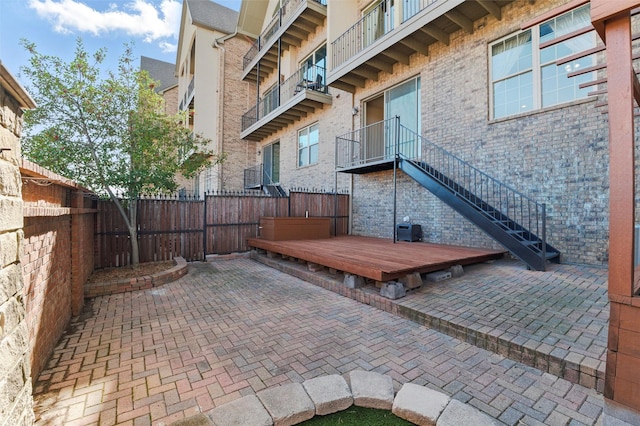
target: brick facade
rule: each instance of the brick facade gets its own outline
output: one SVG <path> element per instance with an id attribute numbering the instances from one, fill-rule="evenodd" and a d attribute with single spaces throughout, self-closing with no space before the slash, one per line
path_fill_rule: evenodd
<path id="1" fill-rule="evenodd" d="M 43 369 L 55 346 L 73 316 L 80 315 L 84 301 L 84 285 L 93 270 L 94 255 L 94 211 L 89 192 L 74 183 L 24 159 L 21 168 L 24 183 L 22 197 L 24 204 L 24 245 L 21 257 L 24 283 L 24 296 L 26 305 L 31 369 L 34 380 Z"/>
<path id="2" fill-rule="evenodd" d="M 501 21 L 489 16 L 474 22 L 474 33 L 468 34 L 461 30 L 451 35 L 449 47 L 440 42 L 430 47 L 428 57 L 418 54 L 411 55 L 410 65 L 395 64 L 393 74 L 381 73 L 379 82 L 368 81 L 366 87 L 356 93 L 355 104 L 361 106 L 366 99 L 412 77 L 421 76 L 422 134 L 430 141 L 444 148 L 483 171 L 536 200 L 547 204 L 547 236 L 549 243 L 561 250 L 563 262 L 605 265 L 608 258 L 608 232 L 607 119 L 595 105 L 595 97 L 499 120 L 489 120 L 489 105 L 488 44 L 519 29 L 521 23 L 565 2 L 550 0 L 531 2 L 520 0 L 502 8 Z M 412 221 L 422 225 L 427 242 L 499 248 L 484 233 L 401 173 L 398 182 L 398 217 L 410 216 Z M 354 234 L 393 237 L 393 222 L 392 171 L 355 176 L 353 194 L 353 230 Z"/>
<path id="3" fill-rule="evenodd" d="M 244 169 L 253 166 L 256 155 L 256 144 L 240 139 L 241 124 L 242 116 L 247 109 L 255 103 L 255 87 L 241 80 L 242 70 L 242 58 L 253 42 L 243 35 L 236 35 L 219 44 L 224 51 L 224 77 L 222 81 L 224 86 L 224 103 L 219 125 L 222 126 L 222 144 L 221 149 L 227 156 L 226 161 L 218 167 L 222 190 L 242 190 L 244 186 Z"/>
<path id="4" fill-rule="evenodd" d="M 335 164 L 335 137 L 351 130 L 353 125 L 351 112 L 353 105 L 353 97 L 351 93 L 329 87 L 329 93 L 332 97 L 332 103 L 321 107 L 259 142 L 259 152 L 266 146 L 276 142 L 280 142 L 280 184 L 286 189 L 308 189 L 328 191 L 333 191 L 336 185 Z M 292 47 L 285 54 L 284 62 L 288 65 L 283 72 L 292 73 L 298 70 L 300 62 L 326 43 L 326 27 L 320 26 L 302 42 L 300 48 Z M 317 163 L 302 167 L 298 167 L 298 132 L 302 129 L 315 123 L 319 123 L 319 150 Z M 275 84 L 277 71 L 268 76 L 260 84 L 261 96 Z M 338 175 L 337 187 L 341 191 L 348 191 L 350 178 L 345 175 Z M 256 156 L 255 164 L 261 164 L 261 158 Z M 249 141 L 244 141 L 245 144 L 253 144 Z M 250 106 L 256 105 L 254 100 Z"/>
<path id="5" fill-rule="evenodd" d="M 21 271 L 22 266 L 20 256 L 23 239 L 23 226 L 20 171 L 19 172 L 20 151 L 20 137 L 22 129 L 22 108 L 35 106 L 33 102 L 4 67 L 0 63 L 0 264 L 0 425 L 28 425 L 34 422 L 31 375 L 28 338 L 28 324 L 23 294 L 24 284 Z"/>

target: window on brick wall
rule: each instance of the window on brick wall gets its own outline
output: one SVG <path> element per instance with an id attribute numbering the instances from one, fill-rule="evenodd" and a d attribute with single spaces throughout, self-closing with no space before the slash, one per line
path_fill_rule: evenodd
<path id="1" fill-rule="evenodd" d="M 302 129 L 298 133 L 298 167 L 302 167 L 318 163 L 319 132 L 319 124 L 316 123 Z"/>
<path id="2" fill-rule="evenodd" d="M 589 88 L 579 89 L 580 83 L 593 80 L 593 72 L 570 78 L 566 75 L 572 72 L 594 65 L 596 59 L 592 55 L 572 61 L 562 65 L 556 65 L 556 61 L 595 46 L 596 42 L 595 34 L 591 32 L 576 36 L 549 46 L 544 45 L 550 41 L 590 26 L 590 10 L 588 4 L 526 30 L 508 36 L 489 45 L 491 118 L 495 119 L 586 98 Z"/>

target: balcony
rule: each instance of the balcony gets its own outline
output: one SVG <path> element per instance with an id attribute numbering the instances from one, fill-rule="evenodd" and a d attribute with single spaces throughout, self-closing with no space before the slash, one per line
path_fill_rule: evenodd
<path id="1" fill-rule="evenodd" d="M 243 80 L 256 82 L 259 73 L 261 80 L 266 76 L 272 73 L 278 67 L 278 51 L 277 40 L 281 39 L 281 47 L 283 51 L 295 46 L 299 47 L 318 26 L 322 26 L 327 15 L 326 0 L 288 0 L 278 11 L 272 20 L 243 58 Z"/>
<path id="2" fill-rule="evenodd" d="M 394 165 L 395 151 L 395 139 L 399 130 L 398 121 L 395 117 L 360 128 L 346 134 L 336 137 L 335 167 L 337 171 L 347 173 L 362 174 L 392 169 Z"/>
<path id="3" fill-rule="evenodd" d="M 325 83 L 326 69 L 316 66 L 308 67 L 304 66 L 281 84 L 277 85 L 258 101 L 256 105 L 244 114 L 242 118 L 242 125 L 241 138 L 247 140 L 258 141 L 289 125 L 319 108 L 332 103 L 332 99 Z"/>
<path id="4" fill-rule="evenodd" d="M 328 75 L 328 85 L 354 93 L 357 88 L 363 88 L 367 80 L 377 81 L 380 72 L 392 73 L 394 64 L 399 63 L 409 65 L 411 55 L 418 53 L 427 56 L 430 45 L 440 42 L 449 45 L 449 38 L 451 34 L 462 29 L 468 33 L 474 32 L 474 21 L 490 14 L 497 19 L 501 19 L 501 7 L 512 2 L 512 0 L 407 0 L 393 4 L 390 0 L 385 0 L 377 7 L 370 11 L 344 33 L 331 43 L 332 67 Z"/>

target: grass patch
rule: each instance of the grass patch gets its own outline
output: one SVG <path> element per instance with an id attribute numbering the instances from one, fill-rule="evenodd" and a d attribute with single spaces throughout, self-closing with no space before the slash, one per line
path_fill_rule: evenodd
<path id="1" fill-rule="evenodd" d="M 413 424 L 394 415 L 388 410 L 375 409 L 356 406 L 352 406 L 349 408 L 339 412 L 323 416 L 316 416 L 300 425 L 311 426 L 349 425 L 358 426 L 366 425 L 369 426 L 404 426 Z"/>

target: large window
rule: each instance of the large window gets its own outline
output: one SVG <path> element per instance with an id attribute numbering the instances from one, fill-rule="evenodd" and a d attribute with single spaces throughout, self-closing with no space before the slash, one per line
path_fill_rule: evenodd
<path id="1" fill-rule="evenodd" d="M 490 45 L 491 104 L 491 118 L 495 119 L 585 98 L 589 90 L 578 88 L 581 83 L 592 80 L 592 72 L 569 78 L 568 73 L 594 65 L 593 55 L 575 60 L 559 66 L 556 61 L 595 46 L 595 35 L 591 32 L 576 36 L 552 45 L 545 45 L 550 41 L 586 27 L 590 25 L 590 16 L 589 5 L 585 5 L 517 34 L 508 36 Z"/>
<path id="2" fill-rule="evenodd" d="M 318 163 L 319 131 L 319 124 L 316 123 L 301 130 L 298 133 L 298 166 L 302 167 Z"/>

